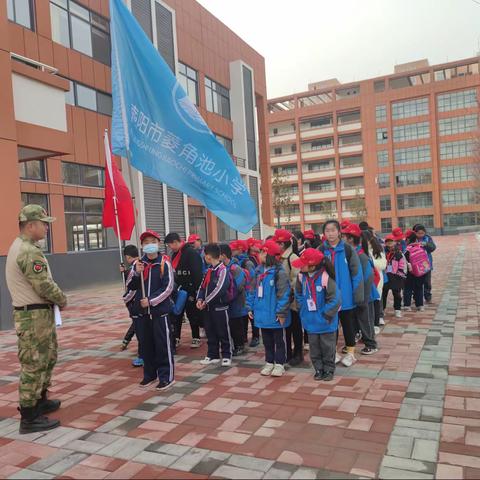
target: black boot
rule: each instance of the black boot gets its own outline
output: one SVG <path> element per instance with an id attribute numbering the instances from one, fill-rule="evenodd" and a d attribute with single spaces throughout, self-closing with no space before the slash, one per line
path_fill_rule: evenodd
<path id="1" fill-rule="evenodd" d="M 37 404 L 39 411 L 40 415 L 45 414 L 52 413 L 56 411 L 60 408 L 61 404 L 61 400 L 49 400 L 47 397 L 47 390 L 43 390 L 42 393 L 41 398 Z"/>
<path id="2" fill-rule="evenodd" d="M 38 405 L 35 407 L 20 407 L 21 419 L 19 431 L 20 434 L 25 434 L 44 431 L 53 429 L 59 426 L 60 422 L 57 420 L 51 420 L 44 416 L 39 413 Z"/>

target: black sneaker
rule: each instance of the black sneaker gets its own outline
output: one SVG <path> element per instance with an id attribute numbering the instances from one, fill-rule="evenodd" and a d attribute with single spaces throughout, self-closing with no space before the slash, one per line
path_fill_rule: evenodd
<path id="1" fill-rule="evenodd" d="M 303 362 L 303 358 L 301 357 L 294 357 L 288 362 L 291 367 L 295 367 L 301 365 Z"/>
<path id="2" fill-rule="evenodd" d="M 156 381 L 156 379 L 152 379 L 148 380 L 147 379 L 143 379 L 140 383 L 140 387 L 147 387 L 152 384 Z"/>
<path id="3" fill-rule="evenodd" d="M 56 428 L 61 425 L 59 420 L 51 420 L 47 417 L 39 414 L 39 410 L 37 405 L 37 407 L 23 407 L 19 408 L 21 415 L 21 420 L 19 430 L 19 434 L 26 434 L 45 431 Z"/>
<path id="4" fill-rule="evenodd" d="M 260 343 L 260 341 L 258 337 L 253 337 L 251 341 L 249 346 L 252 348 L 253 348 L 257 347 Z"/>
<path id="5" fill-rule="evenodd" d="M 164 391 L 170 388 L 175 382 L 174 380 L 170 382 L 166 381 L 160 381 L 156 387 L 156 390 L 160 391 Z"/>
<path id="6" fill-rule="evenodd" d="M 335 375 L 331 372 L 324 372 L 323 376 L 322 376 L 321 380 L 324 381 L 328 382 L 333 380 L 334 376 Z"/>
<path id="7" fill-rule="evenodd" d="M 324 376 L 323 372 L 319 371 L 316 371 L 314 375 L 314 380 L 319 381 L 323 379 L 323 374 Z"/>
<path id="8" fill-rule="evenodd" d="M 371 348 L 365 347 L 365 348 L 361 350 L 361 354 L 364 355 L 370 355 L 374 354 L 378 352 L 378 349 L 376 348 Z"/>

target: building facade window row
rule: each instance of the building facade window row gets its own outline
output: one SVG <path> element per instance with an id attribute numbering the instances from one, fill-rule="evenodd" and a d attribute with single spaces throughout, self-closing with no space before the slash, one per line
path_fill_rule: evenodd
<path id="1" fill-rule="evenodd" d="M 442 191 L 442 204 L 445 206 L 460 205 L 464 205 L 477 204 L 478 200 L 477 195 L 474 189 L 470 188 L 465 188 L 463 189 L 458 189 L 446 190 Z"/>
<path id="2" fill-rule="evenodd" d="M 471 89 L 469 90 L 464 90 L 453 92 L 441 94 L 437 96 L 437 106 L 439 112 L 446 112 L 455 110 L 460 109 L 478 107 L 477 98 L 477 93 L 475 89 Z"/>
<path id="3" fill-rule="evenodd" d="M 112 116 L 112 95 L 95 89 L 69 79 L 70 85 L 70 90 L 65 95 L 66 103 L 70 105 L 88 109 L 105 115 Z"/>
<path id="4" fill-rule="evenodd" d="M 424 169 L 408 171 L 404 171 L 396 173 L 396 183 L 398 187 L 403 187 L 424 184 L 432 184 L 432 168 L 427 168 L 429 169 Z"/>
<path id="5" fill-rule="evenodd" d="M 34 160 L 24 161 L 19 162 L 19 175 L 21 180 L 39 181 L 43 182 L 47 181 L 47 171 L 45 161 L 42 159 L 38 160 Z"/>
<path id="6" fill-rule="evenodd" d="M 421 145 L 412 147 L 396 149 L 394 151 L 394 161 L 396 165 L 412 164 L 419 163 L 427 162 L 431 161 L 431 156 L 430 145 Z"/>
<path id="7" fill-rule="evenodd" d="M 429 122 L 419 122 L 421 123 L 408 124 L 406 125 L 394 126 L 393 131 L 393 142 L 400 142 L 420 139 L 429 138 L 430 136 L 430 127 Z"/>
<path id="8" fill-rule="evenodd" d="M 440 143 L 440 160 L 446 160 L 465 157 L 472 156 L 474 149 L 475 145 L 473 139 L 465 139 L 467 140 L 462 140 L 450 142 Z"/>
<path id="9" fill-rule="evenodd" d="M 205 83 L 206 105 L 208 111 L 211 112 L 216 113 L 229 120 L 231 119 L 230 104 L 230 95 L 228 89 L 208 77 L 205 77 Z"/>
<path id="10" fill-rule="evenodd" d="M 439 135 L 443 136 L 469 132 L 476 130 L 478 127 L 478 114 L 472 114 L 463 116 L 440 119 L 438 123 Z"/>
<path id="11" fill-rule="evenodd" d="M 400 210 L 412 209 L 423 208 L 429 208 L 433 206 L 433 201 L 432 192 L 418 192 L 416 193 L 401 194 L 397 195 L 397 208 Z"/>
<path id="12" fill-rule="evenodd" d="M 409 118 L 417 116 L 428 115 L 429 111 L 429 100 L 427 96 L 422 98 L 392 103 L 392 118 L 393 120 Z"/>
<path id="13" fill-rule="evenodd" d="M 475 174 L 478 167 L 473 165 L 457 165 L 453 166 L 447 166 L 441 167 L 441 183 L 449 183 L 462 182 L 474 180 L 476 176 Z"/>

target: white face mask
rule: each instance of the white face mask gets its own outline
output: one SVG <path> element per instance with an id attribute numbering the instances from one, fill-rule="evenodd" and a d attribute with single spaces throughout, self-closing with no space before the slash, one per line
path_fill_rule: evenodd
<path id="1" fill-rule="evenodd" d="M 147 254 L 153 254 L 158 253 L 158 245 L 154 244 L 148 244 L 142 247 L 144 253 Z"/>

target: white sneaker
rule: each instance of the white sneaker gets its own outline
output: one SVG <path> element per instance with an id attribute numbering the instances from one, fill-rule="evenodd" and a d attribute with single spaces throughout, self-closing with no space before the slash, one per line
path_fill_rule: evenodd
<path id="1" fill-rule="evenodd" d="M 309 343 L 305 343 L 304 346 L 304 351 L 308 351 L 310 350 Z"/>
<path id="2" fill-rule="evenodd" d="M 230 367 L 232 364 L 232 360 L 229 358 L 224 358 L 223 360 L 222 358 L 221 366 L 224 367 Z"/>
<path id="3" fill-rule="evenodd" d="M 349 367 L 353 365 L 356 361 L 355 355 L 351 353 L 347 353 L 343 358 L 341 362 L 345 367 Z"/>
<path id="4" fill-rule="evenodd" d="M 199 339 L 194 338 L 193 340 L 192 338 L 191 348 L 197 348 L 201 347 L 201 340 Z"/>
<path id="5" fill-rule="evenodd" d="M 270 376 L 275 366 L 274 364 L 270 363 L 266 363 L 264 367 L 262 369 L 260 373 L 263 376 Z"/>
<path id="6" fill-rule="evenodd" d="M 199 330 L 200 338 L 206 338 L 206 332 L 204 328 L 200 328 Z"/>
<path id="7" fill-rule="evenodd" d="M 342 358 L 337 352 L 335 355 L 335 364 L 337 364 L 341 362 Z"/>
<path id="8" fill-rule="evenodd" d="M 380 332 L 380 328 L 379 326 L 375 326 L 374 329 L 375 335 L 378 335 Z"/>
<path id="9" fill-rule="evenodd" d="M 380 326 L 384 326 L 385 325 L 385 321 L 383 317 L 380 317 L 379 320 L 379 324 Z"/>
<path id="10" fill-rule="evenodd" d="M 279 364 L 275 364 L 275 365 L 271 373 L 271 376 L 274 377 L 282 377 L 285 372 L 285 368 L 283 365 Z"/>
<path id="11" fill-rule="evenodd" d="M 404 306 L 403 309 L 404 311 L 411 312 L 412 310 L 411 306 Z"/>
<path id="12" fill-rule="evenodd" d="M 402 318 L 402 314 L 401 310 L 395 310 L 395 317 L 398 318 Z"/>
<path id="13" fill-rule="evenodd" d="M 220 359 L 212 359 L 209 357 L 205 357 L 204 359 L 200 361 L 200 364 L 203 365 L 217 364 L 220 363 Z"/>
<path id="14" fill-rule="evenodd" d="M 416 309 L 420 312 L 424 312 L 425 311 L 425 307 L 423 306 L 419 307 Z"/>

